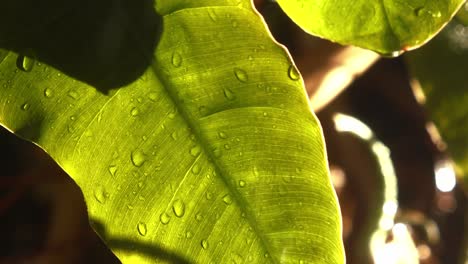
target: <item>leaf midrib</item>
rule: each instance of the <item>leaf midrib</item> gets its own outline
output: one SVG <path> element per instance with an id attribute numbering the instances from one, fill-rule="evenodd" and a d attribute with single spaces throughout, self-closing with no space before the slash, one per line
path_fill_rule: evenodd
<path id="1" fill-rule="evenodd" d="M 211 164 L 212 163 L 215 170 L 230 193 L 240 208 L 246 215 L 247 221 L 259 238 L 264 249 L 272 257 L 273 263 L 277 264 L 279 261 L 271 253 L 273 252 L 270 247 L 265 237 L 256 225 L 257 221 L 248 210 L 242 210 L 248 206 L 241 206 L 246 204 L 243 199 L 232 187 L 229 183 L 227 175 L 221 167 L 216 161 L 217 160 L 213 153 L 207 149 L 208 143 L 203 137 L 195 124 L 195 120 L 191 120 L 185 108 L 178 98 L 175 91 L 169 88 L 171 86 L 170 82 L 161 77 L 161 68 L 158 64 L 154 63 L 150 66 L 155 75 L 164 86 L 164 90 L 169 98 L 173 101 L 179 112 L 186 123 L 193 132 L 195 136 L 200 143 L 202 150 L 207 156 Z M 163 15 L 163 19 L 174 14 L 188 10 L 206 10 L 212 8 L 229 8 L 244 9 L 240 7 L 230 6 L 212 6 L 210 7 L 203 7 L 185 8 Z"/>

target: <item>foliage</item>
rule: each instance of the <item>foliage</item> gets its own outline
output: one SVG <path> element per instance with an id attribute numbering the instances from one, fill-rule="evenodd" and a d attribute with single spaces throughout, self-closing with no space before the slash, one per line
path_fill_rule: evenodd
<path id="1" fill-rule="evenodd" d="M 386 55 L 393 55 L 416 48 L 424 44 L 438 32 L 456 12 L 465 1 L 461 0 L 404 1 L 388 0 L 361 0 L 357 1 L 335 0 L 278 0 L 278 2 L 288 15 L 300 26 L 309 33 L 344 44 L 350 44 L 373 50 Z"/>
<path id="2" fill-rule="evenodd" d="M 286 50 L 273 40 L 261 18 L 248 0 L 200 0 L 120 1 L 108 0 L 98 3 L 76 1 L 68 6 L 56 0 L 41 4 L 26 0 L 4 4 L 5 15 L 0 20 L 0 93 L 0 124 L 45 149 L 82 189 L 92 222 L 103 224 L 104 228 L 96 228 L 123 263 L 153 263 L 159 261 L 186 263 L 343 263 L 344 258 L 337 201 L 330 183 L 320 127 L 308 104 L 302 79 Z M 411 5 L 398 1 L 374 1 L 369 6 L 363 1 L 349 5 L 311 1 L 278 1 L 288 14 L 308 31 L 341 43 L 358 45 L 384 53 L 410 49 L 423 44 L 447 22 L 461 4 L 461 0 L 431 1 L 424 5 Z M 13 18 L 20 12 L 25 15 L 20 24 Z"/>
<path id="3" fill-rule="evenodd" d="M 343 260 L 337 204 L 328 178 L 320 128 L 309 108 L 301 78 L 285 50 L 272 41 L 259 17 L 245 0 L 241 6 L 226 1 L 224 6 L 213 5 L 211 1 L 165 1 L 155 6 L 162 18 L 162 32 L 151 64 L 141 77 L 125 87 L 111 90 L 106 94 L 45 64 L 40 55 L 51 51 L 32 49 L 35 58 L 3 51 L 0 71 L 5 84 L 0 91 L 2 110 L 1 123 L 14 132 L 39 144 L 71 175 L 83 191 L 91 219 L 104 223 L 106 239 L 125 238 L 167 252 L 179 261 L 200 263 L 236 261 L 261 262 L 308 262 L 339 263 Z M 109 243 L 123 262 L 149 263 L 154 261 L 154 255 Z M 80 77 L 80 70 L 71 74 Z"/>

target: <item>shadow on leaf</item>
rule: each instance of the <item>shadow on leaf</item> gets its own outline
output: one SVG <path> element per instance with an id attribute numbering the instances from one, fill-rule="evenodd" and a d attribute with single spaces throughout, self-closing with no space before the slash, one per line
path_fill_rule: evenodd
<path id="1" fill-rule="evenodd" d="M 100 1 L 88 0 L 81 1 L 75 0 L 68 1 L 54 0 L 37 1 L 33 0 L 15 0 L 1 3 L 2 16 L 0 16 L 0 47 L 14 51 L 50 65 L 70 76 L 93 86 L 105 94 L 111 89 L 126 85 L 137 79 L 151 63 L 153 51 L 159 39 L 162 29 L 162 18 L 155 13 L 152 0 L 138 0 L 134 1 L 118 0 L 104 0 Z"/>
<path id="2" fill-rule="evenodd" d="M 92 218 L 90 221 L 93 228 L 103 239 L 110 248 L 116 250 L 121 250 L 129 252 L 136 252 L 140 254 L 143 254 L 152 258 L 159 261 L 164 261 L 165 263 L 184 264 L 191 264 L 191 262 L 183 257 L 174 252 L 172 252 L 157 245 L 134 240 L 133 239 L 121 237 L 122 238 L 116 237 L 112 238 L 107 236 L 104 224 Z"/>

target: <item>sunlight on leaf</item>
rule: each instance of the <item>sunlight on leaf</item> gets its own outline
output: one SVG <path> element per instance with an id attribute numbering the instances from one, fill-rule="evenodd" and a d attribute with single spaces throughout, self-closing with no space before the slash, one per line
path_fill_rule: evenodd
<path id="1" fill-rule="evenodd" d="M 12 131 L 40 145 L 57 161 L 82 189 L 91 217 L 105 226 L 105 239 L 123 263 L 155 263 L 159 261 L 201 263 L 343 263 L 340 220 L 336 199 L 328 176 L 321 129 L 309 106 L 301 77 L 286 51 L 273 41 L 262 20 L 250 5 L 250 1 L 201 1 L 157 1 L 155 9 L 163 18 L 162 34 L 156 48 L 151 66 L 130 85 L 104 93 L 36 59 L 25 62 L 25 55 L 0 50 L 0 123 Z"/>

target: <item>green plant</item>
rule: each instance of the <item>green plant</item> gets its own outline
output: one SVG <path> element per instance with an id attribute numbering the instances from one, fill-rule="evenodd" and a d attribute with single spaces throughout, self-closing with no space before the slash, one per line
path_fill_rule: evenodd
<path id="1" fill-rule="evenodd" d="M 340 221 L 336 199 L 329 180 L 321 129 L 309 106 L 301 76 L 285 49 L 273 40 L 260 16 L 248 0 L 171 0 L 127 2 L 110 0 L 97 4 L 92 2 L 67 6 L 59 1 L 50 0 L 48 4 L 36 4 L 29 0 L 5 4 L 6 15 L 0 20 L 0 64 L 0 123 L 14 133 L 35 143 L 45 149 L 82 189 L 91 219 L 105 225 L 105 240 L 115 237 L 148 244 L 170 255 L 179 256 L 173 261 L 201 263 L 342 263 L 344 259 L 340 231 Z M 358 45 L 386 54 L 396 54 L 423 44 L 438 31 L 455 13 L 463 1 L 430 1 L 424 5 L 413 6 L 395 1 L 361 1 L 351 4 L 340 1 L 277 1 L 293 19 L 311 33 L 342 43 Z M 127 263 L 155 263 L 162 254 L 154 256 L 130 247 L 111 247 L 121 261 Z M 25 20 L 13 19 L 21 11 Z M 308 19 L 311 13 L 316 20 Z"/>

